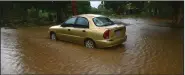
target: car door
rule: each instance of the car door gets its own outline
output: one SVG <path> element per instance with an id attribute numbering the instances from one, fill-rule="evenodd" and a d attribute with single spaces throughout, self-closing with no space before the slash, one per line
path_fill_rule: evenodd
<path id="1" fill-rule="evenodd" d="M 73 29 L 73 25 L 74 25 L 77 18 L 76 17 L 72 17 L 74 18 L 71 18 L 64 22 L 61 26 L 57 31 L 57 32 L 59 36 L 58 36 L 60 40 L 69 41 L 73 42 L 71 40 L 72 38 L 72 34 L 71 29 Z"/>
<path id="2" fill-rule="evenodd" d="M 84 17 L 78 17 L 74 25 L 73 24 L 74 29 L 73 27 L 72 32 L 73 37 L 72 37 L 74 42 L 77 42 L 83 44 L 83 42 L 87 35 L 88 34 L 89 24 L 88 20 Z"/>

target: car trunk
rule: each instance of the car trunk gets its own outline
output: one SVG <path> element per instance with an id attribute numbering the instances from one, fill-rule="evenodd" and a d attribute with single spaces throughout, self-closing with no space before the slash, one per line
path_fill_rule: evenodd
<path id="1" fill-rule="evenodd" d="M 110 30 L 109 39 L 112 40 L 122 38 L 124 38 L 126 30 L 126 27 L 123 25 L 119 25 L 115 24 L 117 25 L 106 26 L 102 28 L 109 29 Z"/>

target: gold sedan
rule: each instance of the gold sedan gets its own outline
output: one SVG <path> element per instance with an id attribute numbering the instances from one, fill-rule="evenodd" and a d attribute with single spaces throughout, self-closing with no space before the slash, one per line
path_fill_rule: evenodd
<path id="1" fill-rule="evenodd" d="M 95 14 L 84 14 L 80 15 L 74 16 L 73 17 L 67 20 L 61 24 L 60 25 L 52 26 L 49 29 L 49 35 L 51 40 L 60 40 L 72 42 L 80 44 L 83 44 L 85 47 L 90 48 L 94 48 L 96 47 L 100 48 L 109 47 L 115 46 L 121 44 L 126 41 L 127 37 L 126 33 L 125 35 L 126 29 L 126 27 L 125 26 L 120 24 L 116 24 L 108 18 L 104 16 Z"/>

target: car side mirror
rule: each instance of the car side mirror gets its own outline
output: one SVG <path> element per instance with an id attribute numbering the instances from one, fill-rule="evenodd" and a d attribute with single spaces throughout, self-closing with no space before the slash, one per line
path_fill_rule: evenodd
<path id="1" fill-rule="evenodd" d="M 64 23 L 59 24 L 62 26 L 60 27 L 65 27 L 67 25 Z"/>
<path id="2" fill-rule="evenodd" d="M 63 27 L 64 27 L 68 26 L 65 24 L 60 25 Z"/>

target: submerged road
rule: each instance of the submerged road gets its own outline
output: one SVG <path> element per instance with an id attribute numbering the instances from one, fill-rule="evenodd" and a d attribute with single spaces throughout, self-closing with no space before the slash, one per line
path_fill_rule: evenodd
<path id="1" fill-rule="evenodd" d="M 183 29 L 180 29 L 157 26 L 162 24 L 160 23 L 156 23 L 148 20 L 140 19 L 133 19 L 130 18 L 126 19 L 120 19 L 118 20 L 127 23 L 127 32 L 128 38 L 126 42 L 119 46 L 114 47 L 110 48 L 100 49 L 88 49 L 80 45 L 75 44 L 67 42 L 59 41 L 52 41 L 47 37 L 48 35 L 47 33 L 48 27 L 41 27 L 10 29 L 1 28 L 1 73 L 4 74 L 64 74 L 173 74 L 183 74 L 183 65 L 184 51 L 183 47 L 184 37 Z"/>

